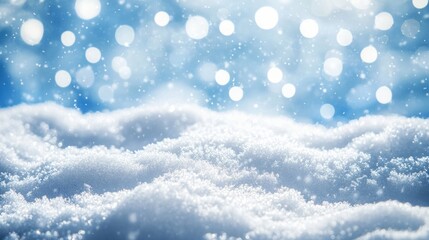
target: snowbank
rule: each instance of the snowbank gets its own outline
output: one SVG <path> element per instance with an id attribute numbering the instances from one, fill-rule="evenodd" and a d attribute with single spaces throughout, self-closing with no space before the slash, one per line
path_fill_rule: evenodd
<path id="1" fill-rule="evenodd" d="M 236 239 L 282 239 L 347 238 L 378 239 L 429 238 L 429 120 L 390 116 L 386 117 L 376 116 L 362 118 L 334 128 L 295 122 L 289 118 L 253 116 L 237 112 L 219 113 L 193 106 L 176 106 L 131 108 L 118 111 L 83 115 L 76 111 L 48 103 L 29 106 L 24 105 L 0 110 L 0 238 L 15 239 L 20 237 L 54 239 L 69 237 L 89 239 Z"/>

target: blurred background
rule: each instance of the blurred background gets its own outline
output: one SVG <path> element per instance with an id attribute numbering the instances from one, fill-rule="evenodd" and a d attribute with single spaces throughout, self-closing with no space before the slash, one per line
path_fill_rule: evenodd
<path id="1" fill-rule="evenodd" d="M 429 9 L 427 0 L 309 0 L 297 1 L 287 0 L 267 1 L 187 0 L 165 1 L 117 0 L 3 0 L 0 4 L 0 108 L 23 103 L 36 103 L 50 101 L 85 112 L 98 111 L 153 104 L 197 104 L 217 111 L 238 110 L 260 114 L 285 115 L 301 121 L 316 122 L 329 125 L 371 114 L 397 114 L 406 116 L 429 117 Z"/>

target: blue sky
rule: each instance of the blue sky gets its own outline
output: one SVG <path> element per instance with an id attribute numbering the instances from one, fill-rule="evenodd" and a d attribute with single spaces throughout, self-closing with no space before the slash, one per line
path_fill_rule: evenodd
<path id="1" fill-rule="evenodd" d="M 235 109 L 253 113 L 286 115 L 304 121 L 320 122 L 328 124 L 357 118 L 364 115 L 385 114 L 424 117 L 429 116 L 429 45 L 429 17 L 425 0 L 373 1 L 341 0 L 305 1 L 280 0 L 276 1 L 185 1 L 105 1 L 91 0 L 101 11 L 79 10 L 78 1 L 12 1 L 0 4 L 0 107 L 6 107 L 17 104 L 51 101 L 86 112 L 150 104 L 193 103 L 219 111 Z M 43 33 L 38 44 L 27 44 L 21 29 L 31 18 L 43 24 Z M 125 46 L 114 36 L 120 26 L 130 26 L 135 35 L 132 41 Z M 72 79 L 66 87 L 60 87 L 54 77 L 59 70 L 66 71 Z M 96 63 L 89 62 L 84 53 L 91 47 L 97 48 L 102 55 Z M 221 69 L 229 72 L 230 80 L 226 85 L 219 85 L 215 79 L 216 72 Z M 361 56 L 365 47 L 375 47 L 377 59 L 370 63 Z M 234 32 L 227 36 L 219 30 L 219 25 L 227 19 L 234 24 Z M 72 46 L 65 46 L 60 37 L 66 31 L 72 31 L 76 39 Z M 158 11 L 170 15 L 167 26 L 161 26 L 153 20 Z M 376 96 L 380 87 L 393 95 L 384 105 Z M 125 72 L 114 68 L 111 63 L 116 56 L 126 61 Z M 341 30 L 347 30 L 354 37 L 350 43 L 336 39 Z M 234 102 L 229 93 L 232 87 L 242 88 L 243 97 Z M 206 20 L 202 25 L 195 24 L 187 31 L 187 24 L 196 15 Z M 280 80 L 270 80 L 267 74 L 273 67 L 281 72 Z M 287 84 L 296 88 L 293 96 L 285 97 L 281 89 Z M 79 71 L 84 76 L 93 75 L 94 80 L 87 84 L 79 82 Z M 256 14 L 263 6 L 275 11 L 264 15 L 258 20 Z M 192 29 L 203 30 L 201 39 L 192 38 Z M 302 24 L 309 19 L 316 23 L 318 27 Z M 30 28 L 30 38 L 34 33 L 34 28 Z M 381 98 L 386 97 L 386 92 L 381 91 Z M 315 35 L 307 37 L 306 32 Z"/>

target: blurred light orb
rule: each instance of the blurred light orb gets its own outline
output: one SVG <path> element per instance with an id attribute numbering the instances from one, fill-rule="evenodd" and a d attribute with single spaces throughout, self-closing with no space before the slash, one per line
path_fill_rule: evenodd
<path id="1" fill-rule="evenodd" d="M 127 25 L 122 25 L 118 27 L 115 32 L 115 38 L 118 44 L 123 46 L 128 47 L 133 43 L 135 37 L 135 33 L 133 28 L 131 26 Z"/>
<path id="2" fill-rule="evenodd" d="M 21 5 L 25 4 L 26 0 L 10 0 L 10 2 L 12 5 L 19 6 L 23 6 Z"/>
<path id="3" fill-rule="evenodd" d="M 121 79 L 126 80 L 127 80 L 131 77 L 132 73 L 132 71 L 130 67 L 126 66 L 122 66 L 119 70 L 118 73 Z"/>
<path id="4" fill-rule="evenodd" d="M 378 54 L 377 50 L 374 46 L 370 45 L 364 48 L 363 48 L 360 54 L 361 60 L 365 63 L 369 63 L 367 64 L 373 63 L 377 60 L 378 56 Z"/>
<path id="5" fill-rule="evenodd" d="M 112 60 L 111 66 L 114 71 L 119 73 L 120 69 L 128 65 L 127 60 L 124 58 L 120 56 L 115 56 Z"/>
<path id="6" fill-rule="evenodd" d="M 343 68 L 343 63 L 341 59 L 334 57 L 329 57 L 331 58 L 327 58 L 324 62 L 323 69 L 326 74 L 332 77 L 337 77 L 341 75 Z"/>
<path id="7" fill-rule="evenodd" d="M 88 62 L 92 63 L 96 63 L 100 61 L 101 57 L 101 52 L 98 48 L 94 47 L 91 47 L 87 49 L 85 53 L 85 56 Z"/>
<path id="8" fill-rule="evenodd" d="M 420 30 L 420 24 L 417 20 L 413 19 L 407 19 L 409 20 L 405 20 L 403 24 L 401 26 L 401 33 L 405 36 L 411 38 L 415 38 L 418 32 L 419 34 Z"/>
<path id="9" fill-rule="evenodd" d="M 383 87 L 378 88 L 376 92 L 376 97 L 377 101 L 381 104 L 387 104 L 391 102 L 392 100 L 392 92 L 390 88 L 386 86 L 381 86 Z"/>
<path id="10" fill-rule="evenodd" d="M 235 31 L 235 26 L 233 22 L 229 20 L 223 20 L 219 25 L 219 30 L 222 35 L 227 36 L 231 36 Z"/>
<path id="11" fill-rule="evenodd" d="M 36 45 L 40 43 L 43 37 L 44 33 L 44 27 L 41 21 L 40 21 L 36 19 L 28 19 L 22 23 L 20 30 L 20 35 L 23 41 L 27 44 L 31 46 L 32 46 Z"/>
<path id="12" fill-rule="evenodd" d="M 322 118 L 327 119 L 327 120 L 332 119 L 335 114 L 335 109 L 333 105 L 329 104 L 323 104 L 320 109 L 320 114 Z"/>
<path id="13" fill-rule="evenodd" d="M 267 73 L 267 77 L 269 81 L 269 82 L 274 83 L 279 83 L 283 78 L 283 74 L 282 70 L 277 67 L 273 67 L 269 69 Z"/>
<path id="14" fill-rule="evenodd" d="M 302 21 L 300 25 L 300 31 L 303 37 L 304 36 L 306 38 L 313 38 L 317 36 L 319 31 L 319 27 L 317 21 L 316 21 L 312 19 L 306 19 Z"/>
<path id="15" fill-rule="evenodd" d="M 164 11 L 160 11 L 156 13 L 154 17 L 154 22 L 159 26 L 163 27 L 167 26 L 170 21 L 170 17 L 168 13 Z"/>
<path id="16" fill-rule="evenodd" d="M 60 70 L 56 72 L 55 77 L 55 81 L 58 86 L 62 88 L 65 88 L 69 86 L 71 82 L 71 76 L 67 71 L 63 70 Z"/>
<path id="17" fill-rule="evenodd" d="M 203 81 L 210 82 L 214 79 L 217 70 L 217 66 L 214 63 L 210 62 L 206 62 L 201 65 L 200 66 L 198 70 L 198 75 Z"/>
<path id="18" fill-rule="evenodd" d="M 393 26 L 394 22 L 393 16 L 390 13 L 386 12 L 381 12 L 375 16 L 374 28 L 380 30 L 384 31 L 388 30 Z"/>
<path id="19" fill-rule="evenodd" d="M 223 69 L 219 69 L 221 70 L 216 71 L 215 75 L 215 79 L 216 83 L 222 86 L 226 85 L 228 84 L 230 80 L 230 76 L 229 72 Z"/>
<path id="20" fill-rule="evenodd" d="M 70 31 L 64 31 L 61 35 L 61 41 L 64 46 L 68 47 L 72 46 L 75 42 L 76 38 L 74 33 Z"/>
<path id="21" fill-rule="evenodd" d="M 414 7 L 418 9 L 422 9 L 426 7 L 427 6 L 429 1 L 427 0 L 412 0 L 412 3 Z"/>
<path id="22" fill-rule="evenodd" d="M 286 98 L 291 98 L 295 95 L 296 91 L 296 89 L 294 85 L 290 83 L 286 83 L 288 84 L 284 84 L 282 88 L 282 95 Z"/>
<path id="23" fill-rule="evenodd" d="M 264 30 L 268 30 L 272 29 L 277 25 L 279 20 L 279 16 L 277 10 L 272 7 L 268 6 L 266 6 L 259 8 L 255 13 L 255 21 L 258 27 Z"/>
<path id="24" fill-rule="evenodd" d="M 79 69 L 76 73 L 76 81 L 81 87 L 86 88 L 90 88 L 93 84 L 95 79 L 95 75 L 91 67 L 89 66 Z"/>
<path id="25" fill-rule="evenodd" d="M 114 99 L 114 92 L 112 87 L 108 85 L 102 85 L 98 90 L 98 95 L 101 100 L 105 102 L 112 102 Z"/>
<path id="26" fill-rule="evenodd" d="M 229 92 L 229 96 L 231 100 L 236 102 L 241 100 L 243 97 L 244 93 L 242 88 L 240 87 L 235 86 L 231 88 L 230 88 Z"/>
<path id="27" fill-rule="evenodd" d="M 352 43 L 353 39 L 353 36 L 350 30 L 341 28 L 338 32 L 336 37 L 337 43 L 341 46 L 348 46 Z"/>
<path id="28" fill-rule="evenodd" d="M 75 10 L 76 12 L 78 17 L 84 20 L 88 20 L 92 19 L 96 17 L 100 14 L 101 10 L 101 4 L 99 0 L 76 0 L 75 5 Z"/>
<path id="29" fill-rule="evenodd" d="M 205 38 L 208 34 L 209 30 L 209 24 L 207 20 L 204 17 L 200 16 L 193 16 L 189 17 L 186 23 L 185 29 L 188 36 L 193 39 L 198 40 Z"/>
<path id="30" fill-rule="evenodd" d="M 350 2 L 353 6 L 354 7 L 357 9 L 361 10 L 365 10 L 369 8 L 372 4 L 372 1 L 370 0 L 350 0 Z"/>

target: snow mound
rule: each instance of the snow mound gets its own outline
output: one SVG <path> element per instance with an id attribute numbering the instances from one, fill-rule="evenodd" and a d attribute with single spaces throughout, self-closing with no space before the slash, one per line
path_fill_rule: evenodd
<path id="1" fill-rule="evenodd" d="M 49 103 L 29 106 L 22 105 L 0 111 L 0 238 L 13 239 L 58 239 L 62 238 L 83 239 L 326 239 L 405 239 L 429 239 L 429 120 L 391 116 L 368 116 L 334 128 L 296 122 L 284 117 L 264 117 L 235 112 L 218 113 L 194 106 L 150 106 L 109 112 L 84 114 Z"/>

